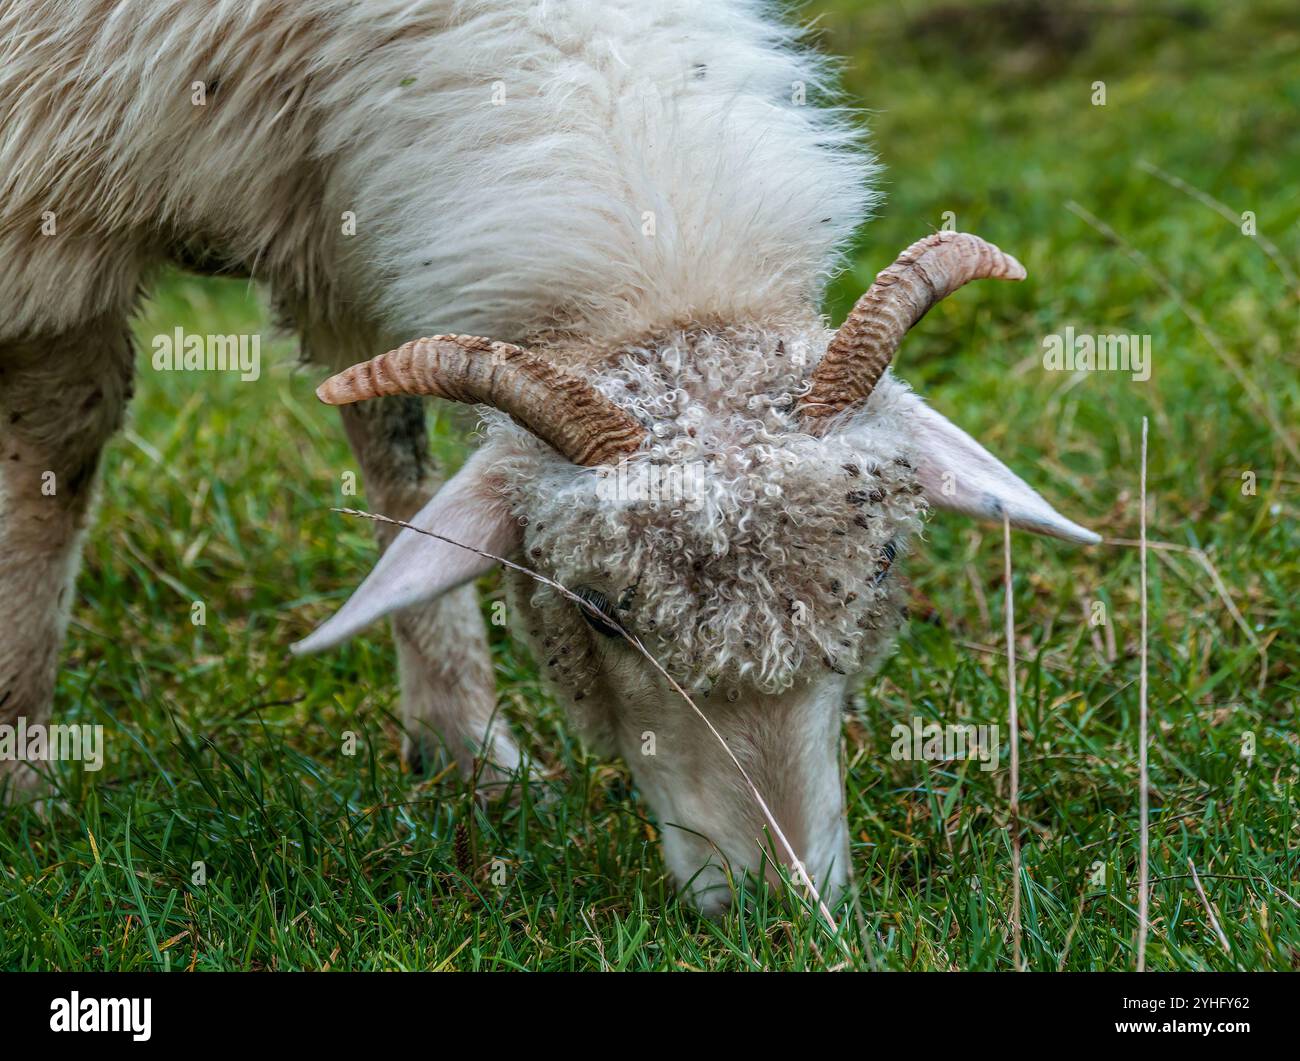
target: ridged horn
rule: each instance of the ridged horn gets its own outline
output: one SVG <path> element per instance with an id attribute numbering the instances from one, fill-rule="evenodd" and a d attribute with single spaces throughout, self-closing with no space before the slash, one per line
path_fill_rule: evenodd
<path id="1" fill-rule="evenodd" d="M 891 266 L 879 273 L 868 291 L 859 299 L 827 348 L 812 377 L 812 386 L 799 405 L 806 426 L 814 434 L 821 434 L 834 416 L 867 398 L 890 363 L 906 332 L 935 304 L 971 280 L 982 278 L 1020 280 L 1026 277 L 1024 266 L 995 246 L 972 234 L 941 231 L 919 240 L 906 249 Z"/>
<path id="2" fill-rule="evenodd" d="M 341 405 L 382 396 L 407 395 L 434 396 L 458 402 L 489 405 L 510 415 L 515 421 L 577 465 L 589 467 L 616 463 L 638 449 L 647 433 L 640 423 L 585 381 L 563 371 L 547 359 L 521 347 L 476 336 L 438 335 L 416 340 L 337 374 L 320 385 L 315 393 L 326 404 Z"/>

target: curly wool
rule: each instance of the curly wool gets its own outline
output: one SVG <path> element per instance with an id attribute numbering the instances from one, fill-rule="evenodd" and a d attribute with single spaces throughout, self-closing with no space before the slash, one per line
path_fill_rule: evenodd
<path id="1" fill-rule="evenodd" d="M 924 509 L 897 400 L 906 387 L 887 377 L 860 415 L 824 439 L 805 434 L 793 413 L 795 400 L 806 389 L 807 361 L 790 342 L 791 331 L 691 328 L 609 354 L 596 381 L 601 390 L 651 428 L 651 442 L 620 470 L 575 468 L 500 414 L 489 413 L 487 442 L 515 513 L 524 521 L 524 562 L 566 586 L 594 588 L 610 601 L 616 616 L 677 680 L 706 692 L 720 683 L 771 692 L 784 690 L 814 667 L 854 674 L 876 664 L 902 622 L 899 584 L 889 571 L 920 524 Z M 576 606 L 550 587 L 531 583 L 527 595 L 547 672 L 566 691 L 580 693 L 596 666 L 591 637 Z M 619 485 L 646 481 L 651 468 L 698 470 L 687 489 L 659 499 L 636 499 Z M 821 349 L 827 338 L 819 323 L 805 326 L 808 348 Z"/>

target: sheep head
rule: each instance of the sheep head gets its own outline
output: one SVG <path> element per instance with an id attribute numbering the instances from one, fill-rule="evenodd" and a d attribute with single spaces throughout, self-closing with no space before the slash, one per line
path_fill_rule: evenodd
<path id="1" fill-rule="evenodd" d="M 399 535 L 348 604 L 295 649 L 311 652 L 337 643 L 389 612 L 436 596 L 492 567 L 484 553 L 510 558 L 577 593 L 583 603 L 512 568 L 507 579 L 516 620 L 551 683 L 592 742 L 624 756 L 662 825 L 667 866 L 703 909 L 719 910 L 730 896 L 727 871 L 762 870 L 764 821 L 733 765 L 690 707 L 632 643 L 631 634 L 692 696 L 758 784 L 808 871 L 832 891 L 846 880 L 848 851 L 837 757 L 840 709 L 856 678 L 880 662 L 902 622 L 902 591 L 895 570 L 930 506 L 991 518 L 1073 541 L 1097 538 L 1064 518 L 970 437 L 928 407 L 886 369 L 906 330 L 938 300 L 976 276 L 1024 277 L 1018 262 L 973 236 L 942 232 L 914 245 L 883 273 L 834 335 L 815 321 L 672 329 L 610 352 L 586 380 L 541 355 L 483 339 L 447 336 L 412 343 L 328 380 L 317 393 L 334 404 L 388 394 L 426 394 L 487 405 L 485 443 L 412 522 L 479 553 L 409 530 Z"/>

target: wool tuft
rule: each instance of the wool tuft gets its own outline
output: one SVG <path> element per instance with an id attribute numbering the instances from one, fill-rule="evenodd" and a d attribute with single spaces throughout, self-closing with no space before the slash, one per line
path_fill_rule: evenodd
<path id="1" fill-rule="evenodd" d="M 569 588 L 592 588 L 610 601 L 615 618 L 638 636 L 674 678 L 704 695 L 721 686 L 776 694 L 816 669 L 855 675 L 880 661 L 902 621 L 900 581 L 894 570 L 925 515 L 900 400 L 907 386 L 887 376 L 863 410 L 840 430 L 820 439 L 804 432 L 794 411 L 795 399 L 807 389 L 808 365 L 789 331 L 700 327 L 675 331 L 610 354 L 596 385 L 651 429 L 644 450 L 618 469 L 579 469 L 500 414 L 488 413 L 485 445 L 512 509 L 524 525 L 524 562 Z M 548 675 L 565 693 L 580 693 L 594 678 L 602 653 L 629 650 L 590 631 L 578 607 L 551 588 L 526 579 L 522 587 L 542 637 L 535 647 Z M 823 348 L 828 334 L 812 320 L 804 333 L 808 348 Z"/>

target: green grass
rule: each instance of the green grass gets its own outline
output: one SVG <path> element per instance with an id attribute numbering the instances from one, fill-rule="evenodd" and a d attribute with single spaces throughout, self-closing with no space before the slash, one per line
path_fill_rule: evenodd
<path id="1" fill-rule="evenodd" d="M 911 565 L 915 616 L 892 661 L 868 683 L 844 730 L 857 905 L 835 942 L 787 891 L 750 892 L 724 921 L 704 922 L 672 895 L 649 820 L 622 765 L 589 758 L 538 684 L 535 666 L 504 629 L 492 628 L 502 709 L 546 775 L 516 806 L 482 805 L 452 778 L 414 779 L 399 767 L 393 648 L 378 634 L 319 658 L 290 662 L 284 648 L 339 603 L 374 558 L 368 526 L 329 512 L 353 463 L 335 416 L 311 397 L 319 372 L 299 370 L 287 341 L 263 349 L 269 368 L 257 385 L 143 371 L 129 431 L 111 446 L 97 531 L 89 545 L 58 695 L 57 719 L 105 725 L 109 760 L 98 775 L 60 767 L 61 805 L 46 816 L 15 807 L 0 827 L 0 967 L 80 969 L 798 969 L 842 965 L 899 969 L 1008 969 L 1011 872 L 1007 771 L 890 759 L 890 726 L 901 718 L 1005 720 L 1000 533 L 951 516 L 934 519 Z M 1297 293 L 1257 243 L 1212 210 L 1138 166 L 1145 159 L 1256 220 L 1293 270 L 1300 266 L 1300 38 L 1289 2 L 1224 5 L 1087 5 L 1031 33 L 1033 5 L 959 6 L 831 0 L 816 5 L 826 49 L 844 55 L 850 94 L 871 109 L 875 144 L 888 166 L 888 204 L 864 232 L 853 272 L 836 284 L 829 309 L 836 317 L 901 247 L 942 224 L 944 210 L 1026 262 L 1025 285 L 975 285 L 937 308 L 905 345 L 898 371 L 1073 516 L 1114 538 L 1137 537 L 1140 421 L 1149 416 L 1152 538 L 1204 550 L 1248 629 L 1237 623 L 1193 553 L 1151 554 L 1152 925 L 1147 963 L 1154 969 L 1300 968 L 1296 794 L 1300 537 L 1297 527 Z M 1024 956 L 1030 969 L 1125 969 L 1136 960 L 1138 552 L 1120 545 L 1078 550 L 1017 534 L 1015 591 L 1021 688 Z M 159 288 L 136 327 L 142 342 L 179 324 L 196 332 L 266 331 L 268 315 L 245 285 L 173 276 Z M 1154 378 L 1044 372 L 1041 338 L 1065 327 L 1151 334 Z M 466 450 L 445 409 L 431 431 L 435 454 L 451 470 Z M 1191 859 L 1232 948 L 1224 954 L 1188 876 Z M 1114 639 L 1087 623 L 1089 600 L 1105 602 Z M 1071 202 L 1113 229 L 1126 246 L 1112 244 Z M 1091 104 L 1093 81 L 1106 82 L 1106 106 Z M 192 602 L 205 602 L 206 626 L 191 624 Z M 341 752 L 346 731 L 359 735 L 354 757 Z"/>

